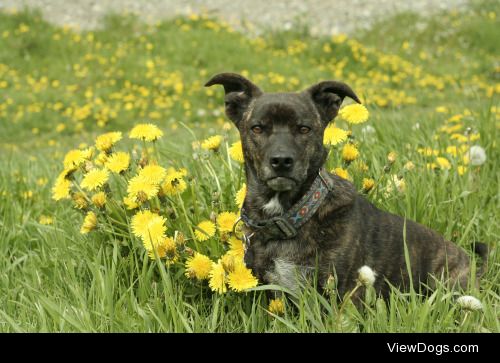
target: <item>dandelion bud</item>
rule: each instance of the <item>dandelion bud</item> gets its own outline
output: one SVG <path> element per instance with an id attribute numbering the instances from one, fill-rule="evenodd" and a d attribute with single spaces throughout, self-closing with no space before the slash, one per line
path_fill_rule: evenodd
<path id="1" fill-rule="evenodd" d="M 217 217 L 217 213 L 216 213 L 213 211 L 211 211 L 209 219 L 214 223 L 216 223 Z"/>
<path id="2" fill-rule="evenodd" d="M 387 155 L 387 159 L 390 165 L 394 164 L 395 160 L 396 162 L 397 155 L 396 153 L 392 151 L 393 152 L 391 152 Z"/>
<path id="3" fill-rule="evenodd" d="M 224 269 L 227 273 L 233 272 L 236 264 L 236 263 L 234 255 L 225 254 L 221 259 L 221 262 Z"/>
<path id="4" fill-rule="evenodd" d="M 268 309 L 270 313 L 272 313 L 276 315 L 282 315 L 284 314 L 285 308 L 284 303 L 282 299 L 272 299 L 269 304 L 269 305 Z"/>
<path id="5" fill-rule="evenodd" d="M 325 286 L 325 290 L 329 291 L 333 291 L 335 288 L 335 280 L 334 276 L 330 274 L 327 279 Z"/>
<path id="6" fill-rule="evenodd" d="M 86 209 L 88 206 L 88 204 L 84 194 L 80 192 L 78 192 L 73 195 L 73 200 L 75 204 L 76 208 L 81 209 Z"/>
<path id="7" fill-rule="evenodd" d="M 364 178 L 363 181 L 363 189 L 365 192 L 369 192 L 374 186 L 375 185 L 375 181 L 373 179 L 369 178 Z"/>
<path id="8" fill-rule="evenodd" d="M 175 231 L 174 238 L 174 242 L 175 240 L 176 245 L 181 246 L 185 244 L 186 242 L 185 237 L 183 233 L 179 231 Z"/>
<path id="9" fill-rule="evenodd" d="M 94 194 L 91 199 L 93 204 L 98 208 L 102 208 L 105 206 L 106 202 L 106 195 L 104 192 L 101 192 Z"/>
<path id="10" fill-rule="evenodd" d="M 362 284 L 368 287 L 368 286 L 372 286 L 374 283 L 376 278 L 376 274 L 370 267 L 365 265 L 361 267 L 358 271 L 358 281 Z"/>
<path id="11" fill-rule="evenodd" d="M 472 296 L 461 296 L 461 297 L 457 299 L 457 304 L 458 302 L 459 306 L 465 309 L 473 311 L 476 310 L 482 310 L 483 306 L 480 300 Z"/>
<path id="12" fill-rule="evenodd" d="M 385 173 L 389 173 L 391 169 L 391 166 L 389 165 L 385 165 L 383 169 Z"/>

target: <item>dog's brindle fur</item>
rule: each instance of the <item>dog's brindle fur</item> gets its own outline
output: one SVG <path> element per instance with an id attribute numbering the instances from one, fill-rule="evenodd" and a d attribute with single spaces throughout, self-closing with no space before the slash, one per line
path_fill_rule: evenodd
<path id="1" fill-rule="evenodd" d="M 251 239 L 251 243 L 245 255 L 245 262 L 262 282 L 279 284 L 293 290 L 297 288 L 297 275 L 307 274 L 317 268 L 318 284 L 323 287 L 330 275 L 334 274 L 339 295 L 343 295 L 355 286 L 359 268 L 364 265 L 371 267 L 378 275 L 374 285 L 377 291 L 387 297 L 390 289 L 387 282 L 402 289 L 408 289 L 410 282 L 405 260 L 403 230 L 406 225 L 406 243 L 409 255 L 413 283 L 430 283 L 429 274 L 439 277 L 446 272 L 450 282 L 466 288 L 470 272 L 469 256 L 463 250 L 427 227 L 395 215 L 379 210 L 357 192 L 351 183 L 333 174 L 334 187 L 313 217 L 299 229 L 296 237 L 292 239 L 267 241 L 258 231 Z M 326 159 L 327 152 L 323 145 L 324 129 L 337 114 L 343 99 L 347 96 L 359 102 L 358 98 L 347 84 L 334 81 L 321 82 L 300 93 L 264 93 L 250 81 L 239 75 L 231 73 L 222 73 L 213 77 L 205 86 L 219 84 L 224 85 L 226 114 L 236 125 L 241 135 L 247 180 L 247 193 L 244 203 L 245 212 L 253 220 L 263 220 L 287 210 L 308 190 Z"/>

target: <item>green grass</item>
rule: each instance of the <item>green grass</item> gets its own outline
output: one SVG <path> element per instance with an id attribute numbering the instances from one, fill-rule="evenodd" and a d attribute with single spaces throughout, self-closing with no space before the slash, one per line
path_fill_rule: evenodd
<path id="1" fill-rule="evenodd" d="M 498 131 L 500 126 L 498 20 L 493 0 L 474 3 L 466 14 L 443 13 L 427 19 L 405 13 L 377 24 L 369 31 L 355 34 L 356 42 L 309 36 L 306 30 L 270 33 L 264 38 L 248 38 L 207 19 L 175 19 L 150 27 L 131 17 L 109 17 L 103 30 L 79 33 L 47 24 L 35 13 L 0 14 L 0 269 L 0 331 L 62 331 L 295 332 L 352 331 L 375 332 L 500 332 L 500 261 L 496 246 L 499 239 Z M 67 201 L 56 202 L 51 199 L 51 187 L 62 168 L 64 154 L 81 143 L 92 144 L 97 134 L 112 130 L 128 131 L 136 122 L 151 121 L 163 128 L 165 135 L 157 146 L 162 166 L 186 167 L 189 186 L 180 199 L 170 199 L 160 208 L 169 215 L 167 232 L 182 231 L 189 238 L 194 226 L 213 212 L 236 211 L 234 196 L 244 179 L 239 165 L 228 158 L 227 147 L 239 137 L 234 129 L 223 132 L 222 90 L 202 88 L 211 75 L 223 71 L 248 72 L 248 77 L 267 91 L 300 90 L 323 79 L 341 79 L 350 84 L 366 103 L 375 135 L 363 138 L 360 125 L 351 127 L 367 169 L 364 173 L 346 165 L 358 189 L 366 176 L 378 182 L 368 198 L 381 208 L 428 225 L 470 252 L 470 243 L 481 240 L 490 246 L 489 267 L 478 290 L 451 291 L 440 284 L 430 297 L 394 290 L 387 305 L 368 291 L 365 310 L 359 313 L 349 301 L 341 307 L 332 296 L 318 294 L 310 285 L 288 302 L 285 316 L 269 316 L 264 290 L 277 287 L 261 286 L 248 293 L 213 294 L 206 284 L 185 279 L 182 263 L 168 267 L 161 261 L 152 261 L 130 231 L 110 224 L 85 236 L 79 233 L 83 215 Z M 480 144 L 489 157 L 482 167 L 469 167 L 463 176 L 456 173 L 462 159 L 446 154 L 446 146 Z M 460 124 L 480 134 L 479 140 L 461 144 L 439 129 L 455 114 L 464 114 Z M 226 138 L 218 154 L 193 151 L 191 143 L 217 133 Z M 416 151 L 423 147 L 435 148 L 452 163 L 449 170 L 428 170 L 425 165 L 435 160 Z M 456 298 L 462 294 L 474 295 L 482 301 L 484 310 L 468 313 L 457 307 Z M 201 247 L 188 239 L 188 245 L 216 258 L 225 249 L 218 238 L 214 238 Z M 385 194 L 391 174 L 404 176 L 406 192 Z M 339 149 L 334 148 L 327 168 L 342 166 Z M 384 172 L 388 151 L 396 151 L 397 159 L 389 173 Z M 106 214 L 129 219 L 132 213 L 108 206 Z M 54 217 L 53 225 L 39 224 L 41 215 Z M 122 141 L 119 149 L 132 150 L 132 142 Z M 408 160 L 417 166 L 412 172 L 403 169 Z M 438 105 L 448 108 L 446 113 L 435 112 Z"/>

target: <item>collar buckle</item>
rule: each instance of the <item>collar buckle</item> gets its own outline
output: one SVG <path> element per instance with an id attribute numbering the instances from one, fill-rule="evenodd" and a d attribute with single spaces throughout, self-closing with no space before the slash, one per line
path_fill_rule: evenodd
<path id="1" fill-rule="evenodd" d="M 270 225 L 276 226 L 278 231 L 282 233 L 281 234 L 285 236 L 285 239 L 290 239 L 296 237 L 297 233 L 297 231 L 295 227 L 285 218 L 281 217 L 275 217 L 270 219 Z"/>

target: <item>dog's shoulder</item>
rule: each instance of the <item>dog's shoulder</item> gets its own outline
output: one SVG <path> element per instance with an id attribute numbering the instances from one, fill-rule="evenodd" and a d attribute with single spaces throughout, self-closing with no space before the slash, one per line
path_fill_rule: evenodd
<path id="1" fill-rule="evenodd" d="M 355 186 L 349 181 L 331 173 L 324 173 L 326 180 L 329 185 L 329 192 L 327 197 L 318 211 L 320 219 L 341 208 L 345 208 L 354 205 L 358 196 Z"/>

